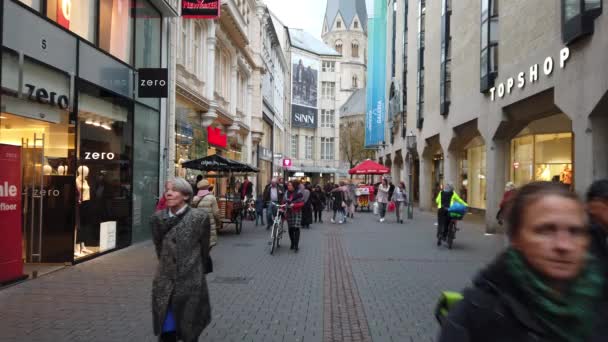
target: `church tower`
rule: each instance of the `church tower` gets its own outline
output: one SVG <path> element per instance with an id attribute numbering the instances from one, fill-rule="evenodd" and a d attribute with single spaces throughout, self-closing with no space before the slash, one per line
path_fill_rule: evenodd
<path id="1" fill-rule="evenodd" d="M 322 32 L 322 38 L 325 44 L 333 48 L 343 56 L 340 59 L 340 83 L 338 88 L 340 95 L 338 101 L 338 106 L 340 106 L 358 89 L 365 88 L 366 83 L 367 45 L 367 24 L 368 18 L 366 4 L 366 0 L 327 0 L 327 3 Z"/>

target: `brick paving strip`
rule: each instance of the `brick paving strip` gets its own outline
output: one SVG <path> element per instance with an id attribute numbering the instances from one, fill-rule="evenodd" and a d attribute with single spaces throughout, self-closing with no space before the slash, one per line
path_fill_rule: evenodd
<path id="1" fill-rule="evenodd" d="M 372 341 L 363 305 L 353 275 L 351 265 L 342 245 L 340 233 L 338 227 L 332 226 L 329 230 L 327 242 L 328 246 L 324 264 L 324 342 L 340 342 L 344 341 L 363 342 L 368 342 Z"/>

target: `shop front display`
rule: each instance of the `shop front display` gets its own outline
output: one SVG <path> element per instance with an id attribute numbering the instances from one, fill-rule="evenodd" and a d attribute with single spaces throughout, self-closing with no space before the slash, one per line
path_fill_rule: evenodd
<path id="1" fill-rule="evenodd" d="M 482 139 L 478 137 L 465 146 L 460 162 L 460 184 L 456 187 L 460 189 L 460 196 L 468 203 L 470 207 L 478 209 L 486 209 L 486 179 L 487 175 L 486 166 L 486 149 Z"/>
<path id="2" fill-rule="evenodd" d="M 207 140 L 207 132 L 202 126 L 200 112 L 190 105 L 184 102 L 178 100 L 176 104 L 176 125 L 175 129 L 176 151 L 176 175 L 185 178 L 193 183 L 200 172 L 194 170 L 190 170 L 182 167 L 182 163 L 191 160 L 202 158 L 206 156 L 208 147 Z"/>
<path id="3" fill-rule="evenodd" d="M 573 181 L 573 158 L 572 153 L 573 141 L 573 137 L 572 133 L 553 133 L 549 134 L 541 134 L 521 136 L 516 138 L 511 141 L 511 178 L 518 187 L 532 181 L 549 181 L 561 183 L 570 188 L 572 187 Z"/>

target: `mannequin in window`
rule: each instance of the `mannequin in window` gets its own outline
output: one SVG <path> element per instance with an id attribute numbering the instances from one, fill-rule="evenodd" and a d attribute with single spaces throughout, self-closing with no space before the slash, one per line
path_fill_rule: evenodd
<path id="1" fill-rule="evenodd" d="M 79 166 L 77 170 L 76 186 L 78 197 L 78 202 L 80 205 L 80 217 L 89 217 L 88 202 L 90 199 L 90 188 L 86 179 L 89 174 L 89 168 L 86 166 Z M 86 226 L 81 220 L 80 227 L 76 233 L 76 237 L 74 253 L 75 257 L 80 257 L 93 252 L 87 249 L 83 241 L 87 231 Z"/>
<path id="2" fill-rule="evenodd" d="M 43 175 L 51 175 L 53 171 L 53 169 L 48 163 L 44 165 L 42 169 L 43 173 Z"/>
<path id="3" fill-rule="evenodd" d="M 552 177 L 551 178 L 551 173 L 549 168 L 548 165 L 544 164 L 540 164 L 536 171 L 536 180 L 539 181 L 551 181 Z"/>
<path id="4" fill-rule="evenodd" d="M 68 167 L 63 165 L 60 165 L 58 168 L 58 174 L 61 175 L 67 175 L 68 169 Z"/>
<path id="5" fill-rule="evenodd" d="M 76 187 L 78 191 L 78 203 L 81 203 L 90 200 L 90 188 L 88 183 L 86 179 L 89 173 L 89 168 L 86 166 L 80 166 L 77 170 L 78 175 L 76 178 Z"/>
<path id="6" fill-rule="evenodd" d="M 572 184 L 572 170 L 571 170 L 569 165 L 566 165 L 560 175 L 560 182 L 568 186 Z"/>

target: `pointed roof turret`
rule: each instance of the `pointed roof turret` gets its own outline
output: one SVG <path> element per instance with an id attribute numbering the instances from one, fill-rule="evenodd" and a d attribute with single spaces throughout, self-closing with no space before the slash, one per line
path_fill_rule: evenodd
<path id="1" fill-rule="evenodd" d="M 346 29 L 350 29 L 353 19 L 358 15 L 361 26 L 366 33 L 367 31 L 367 22 L 368 18 L 366 4 L 366 0 L 327 0 L 327 4 L 325 16 L 325 21 L 329 31 L 330 31 L 339 13 L 345 22 Z"/>

